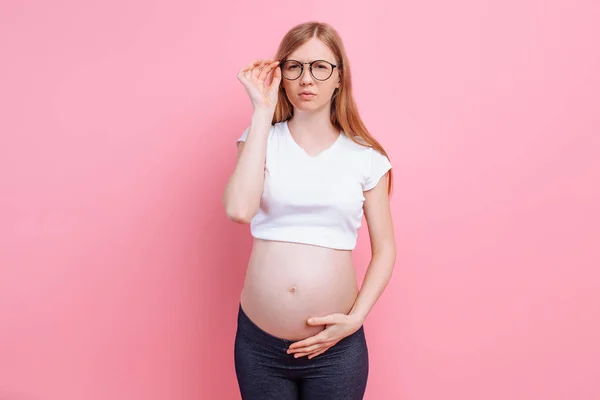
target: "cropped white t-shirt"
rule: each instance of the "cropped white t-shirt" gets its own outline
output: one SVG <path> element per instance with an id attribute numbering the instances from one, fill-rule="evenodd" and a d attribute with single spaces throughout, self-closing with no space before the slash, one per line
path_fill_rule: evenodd
<path id="1" fill-rule="evenodd" d="M 355 248 L 363 214 L 364 191 L 372 189 L 392 166 L 387 157 L 372 148 L 359 145 L 342 133 L 333 145 L 315 156 L 311 156 L 297 144 L 291 135 L 286 120 L 271 126 L 267 141 L 264 188 L 258 212 L 250 222 L 250 229 L 253 237 L 262 239 L 302 243 L 343 250 L 351 250 Z M 246 140 L 249 130 L 248 126 L 237 142 Z"/>

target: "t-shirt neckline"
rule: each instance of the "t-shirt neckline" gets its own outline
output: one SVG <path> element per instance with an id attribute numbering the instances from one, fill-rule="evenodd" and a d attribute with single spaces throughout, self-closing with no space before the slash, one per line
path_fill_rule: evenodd
<path id="1" fill-rule="evenodd" d="M 306 152 L 295 140 L 292 135 L 288 125 L 288 119 L 284 123 L 284 129 L 288 137 L 294 146 L 298 149 L 307 157 L 311 159 L 318 159 L 331 152 L 339 143 L 342 140 L 343 132 L 340 132 L 335 142 L 327 148 L 315 155 L 311 155 Z"/>

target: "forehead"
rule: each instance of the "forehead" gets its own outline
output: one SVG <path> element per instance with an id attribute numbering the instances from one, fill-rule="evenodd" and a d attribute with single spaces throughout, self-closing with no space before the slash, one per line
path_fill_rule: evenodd
<path id="1" fill-rule="evenodd" d="M 287 58 L 305 62 L 316 60 L 324 60 L 332 62 L 336 61 L 333 53 L 329 47 L 319 39 L 314 37 L 307 42 L 303 44 L 291 53 Z"/>

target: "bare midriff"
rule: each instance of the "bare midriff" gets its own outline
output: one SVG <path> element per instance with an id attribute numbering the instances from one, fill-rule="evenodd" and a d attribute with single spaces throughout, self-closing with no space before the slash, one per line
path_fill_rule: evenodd
<path id="1" fill-rule="evenodd" d="M 351 251 L 334 249 L 298 243 L 254 239 L 252 251 L 246 273 L 245 281 L 240 300 L 242 309 L 259 328 L 274 336 L 290 340 L 299 340 L 317 334 L 326 326 L 311 326 L 306 322 L 309 317 L 317 317 L 335 313 L 350 313 L 358 293 L 358 286 Z"/>

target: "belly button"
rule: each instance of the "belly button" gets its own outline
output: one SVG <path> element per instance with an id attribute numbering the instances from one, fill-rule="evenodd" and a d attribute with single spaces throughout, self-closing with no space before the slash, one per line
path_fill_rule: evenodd
<path id="1" fill-rule="evenodd" d="M 292 287 L 289 289 L 290 293 L 295 293 L 296 292 L 296 288 L 294 287 Z"/>

